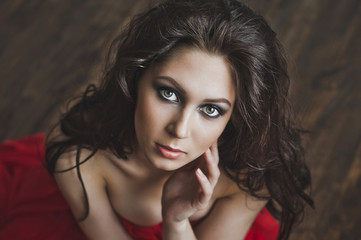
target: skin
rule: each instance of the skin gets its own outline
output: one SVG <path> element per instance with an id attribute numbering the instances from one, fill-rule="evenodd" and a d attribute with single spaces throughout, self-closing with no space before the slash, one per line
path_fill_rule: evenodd
<path id="1" fill-rule="evenodd" d="M 135 116 L 135 126 L 138 145 L 135 157 L 158 169 L 173 171 L 201 156 L 218 138 L 223 131 L 231 115 L 235 97 L 234 86 L 228 66 L 222 57 L 208 55 L 198 50 L 192 50 L 178 49 L 165 64 L 152 68 L 142 77 L 138 86 L 138 95 Z M 161 156 L 156 148 L 157 143 L 182 150 L 184 154 L 176 160 L 168 159 Z"/>
<path id="2" fill-rule="evenodd" d="M 78 224 L 90 239 L 131 239 L 118 220 L 119 215 L 138 225 L 147 226 L 163 222 L 163 239 L 243 239 L 254 219 L 266 202 L 257 200 L 242 192 L 218 167 L 219 158 L 218 156 L 217 141 L 231 116 L 235 98 L 234 86 L 229 66 L 223 57 L 192 48 L 180 48 L 174 52 L 165 63 L 150 67 L 141 78 L 138 85 L 135 125 L 137 144 L 134 153 L 128 156 L 128 161 L 118 159 L 108 151 L 100 151 L 92 158 L 80 167 L 89 202 L 89 215 Z M 82 219 L 86 211 L 81 187 L 76 175 L 76 170 L 54 175 L 77 220 Z M 57 171 L 74 166 L 75 159 L 74 152 L 62 156 L 57 163 Z M 181 153 L 175 159 L 164 156 L 158 145 L 180 149 Z M 190 221 L 203 220 L 193 231 Z M 81 157 L 85 158 L 88 152 L 83 150 Z"/>

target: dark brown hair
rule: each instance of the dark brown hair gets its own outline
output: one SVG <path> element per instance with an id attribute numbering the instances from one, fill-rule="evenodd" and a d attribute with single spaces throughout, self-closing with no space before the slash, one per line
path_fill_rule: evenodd
<path id="1" fill-rule="evenodd" d="M 81 99 L 64 114 L 60 122 L 61 138 L 48 139 L 46 149 L 47 169 L 53 174 L 56 162 L 60 155 L 76 147 L 78 152 L 84 147 L 93 151 L 89 158 L 99 149 L 109 148 L 116 156 L 124 159 L 134 146 L 134 117 L 137 83 L 144 72 L 153 64 L 164 61 L 177 47 L 187 46 L 223 56 L 230 63 L 236 86 L 236 100 L 231 118 L 219 140 L 220 166 L 241 189 L 259 198 L 272 199 L 282 207 L 280 239 L 288 238 L 292 226 L 302 214 L 306 203 L 313 206 L 313 201 L 305 191 L 310 185 L 310 173 L 305 163 L 299 130 L 293 125 L 288 112 L 287 98 L 289 79 L 282 47 L 276 36 L 263 17 L 256 14 L 245 5 L 234 0 L 168 0 L 142 14 L 135 16 L 126 28 L 114 42 L 109 54 L 104 76 L 99 87 L 90 85 Z M 266 187 L 270 194 L 264 196 L 259 192 Z M 86 160 L 81 161 L 77 158 L 77 166 Z"/>

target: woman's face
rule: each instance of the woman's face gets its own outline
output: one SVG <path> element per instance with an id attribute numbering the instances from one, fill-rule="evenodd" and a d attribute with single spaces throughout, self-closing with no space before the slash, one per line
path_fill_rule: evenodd
<path id="1" fill-rule="evenodd" d="M 135 118 L 135 127 L 137 142 L 136 152 L 137 156 L 148 161 L 157 168 L 168 171 L 176 170 L 202 155 L 220 136 L 231 116 L 235 98 L 234 84 L 231 76 L 230 67 L 221 56 L 208 54 L 200 50 L 189 48 L 182 48 L 175 51 L 165 63 L 149 68 L 141 78 L 139 82 Z"/>

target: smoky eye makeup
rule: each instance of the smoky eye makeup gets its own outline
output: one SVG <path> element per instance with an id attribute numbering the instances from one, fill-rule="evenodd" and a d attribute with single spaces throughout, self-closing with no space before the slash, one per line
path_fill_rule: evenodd
<path id="1" fill-rule="evenodd" d="M 179 94 L 176 90 L 171 87 L 164 84 L 159 83 L 155 82 L 154 84 L 153 82 L 153 87 L 157 94 L 160 99 L 165 101 L 177 103 L 180 102 L 180 98 Z"/>
<path id="2" fill-rule="evenodd" d="M 167 102 L 174 103 L 179 104 L 177 103 L 182 103 L 184 100 L 184 96 L 176 89 L 175 88 L 177 87 L 169 86 L 171 84 L 163 83 L 163 81 L 154 81 L 152 84 L 154 90 L 157 94 L 160 100 Z M 209 119 L 215 119 L 220 117 L 224 115 L 228 112 L 228 109 L 220 106 L 218 104 L 211 102 L 205 102 L 198 107 L 198 111 L 205 117 Z M 213 101 L 209 99 L 208 99 L 205 101 Z"/>
<path id="3" fill-rule="evenodd" d="M 221 107 L 213 104 L 203 104 L 199 109 L 202 113 L 203 114 L 207 117 L 212 118 L 217 118 L 224 115 L 227 111 Z"/>
<path id="4" fill-rule="evenodd" d="M 168 88 L 161 88 L 157 90 L 159 91 L 158 92 L 160 96 L 161 97 L 166 100 L 174 102 L 179 102 L 179 100 L 175 92 Z"/>

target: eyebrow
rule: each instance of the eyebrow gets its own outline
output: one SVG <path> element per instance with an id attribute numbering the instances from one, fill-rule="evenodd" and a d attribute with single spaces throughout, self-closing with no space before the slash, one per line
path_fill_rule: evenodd
<path id="1" fill-rule="evenodd" d="M 155 78 L 159 79 L 163 79 L 166 80 L 172 84 L 176 89 L 179 92 L 183 95 L 186 95 L 186 91 L 181 87 L 182 86 L 177 83 L 179 82 L 177 82 L 172 78 L 168 76 L 158 76 Z"/>
<path id="2" fill-rule="evenodd" d="M 176 89 L 179 92 L 183 95 L 186 95 L 186 91 L 181 87 L 181 85 L 171 77 L 167 76 L 158 76 L 155 78 L 159 79 L 163 79 L 171 83 Z M 215 103 L 224 103 L 228 105 L 229 105 L 230 108 L 232 105 L 229 100 L 228 100 L 225 98 L 217 98 L 213 99 L 209 98 L 207 99 L 205 99 L 204 102 Z"/>
<path id="3" fill-rule="evenodd" d="M 217 103 L 224 103 L 228 105 L 229 105 L 230 108 L 232 104 L 226 99 L 224 98 L 217 98 L 215 99 L 205 99 L 204 102 Z"/>

